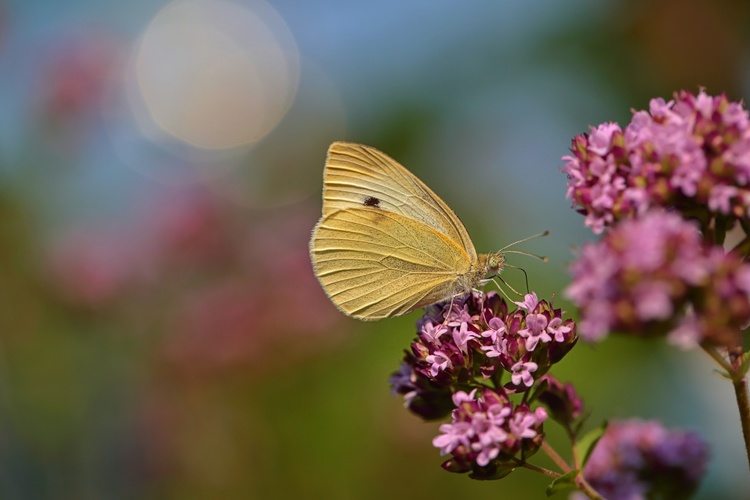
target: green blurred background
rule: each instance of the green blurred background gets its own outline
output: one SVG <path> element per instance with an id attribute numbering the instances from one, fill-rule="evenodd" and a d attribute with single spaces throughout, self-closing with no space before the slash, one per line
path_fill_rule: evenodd
<path id="1" fill-rule="evenodd" d="M 514 255 L 510 261 L 527 269 L 533 289 L 545 298 L 564 289 L 572 248 L 592 238 L 565 198 L 565 179 L 559 170 L 573 136 L 602 121 L 629 122 L 631 108 L 647 108 L 649 98 L 702 87 L 740 100 L 748 93 L 750 10 L 746 2 L 725 0 L 429 2 L 319 0 L 311 2 L 237 0 L 31 1 L 0 2 L 0 485 L 0 497 L 13 499 L 248 498 L 322 498 L 337 499 L 495 497 L 542 498 L 546 480 L 523 470 L 500 482 L 477 482 L 441 471 L 438 451 L 429 444 L 438 427 L 407 414 L 387 384 L 411 338 L 418 315 L 366 324 L 342 317 L 323 295 L 310 269 L 306 240 L 319 215 L 324 152 L 334 139 L 361 142 L 387 151 L 423 179 L 461 216 L 480 251 L 488 251 L 549 228 L 552 236 L 524 244 L 522 249 L 550 256 L 547 264 Z M 592 419 L 641 417 L 701 430 L 713 446 L 712 462 L 699 498 L 741 498 L 750 485 L 731 388 L 699 352 L 684 353 L 658 343 L 611 338 L 597 346 L 580 345 L 558 366 L 557 377 L 575 383 L 592 412 Z M 565 444 L 552 424 L 546 428 L 561 450 Z M 520 272 L 508 271 L 509 282 L 521 286 Z"/>

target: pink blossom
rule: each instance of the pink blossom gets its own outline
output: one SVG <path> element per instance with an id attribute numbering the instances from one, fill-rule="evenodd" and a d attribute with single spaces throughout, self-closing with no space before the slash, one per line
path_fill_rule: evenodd
<path id="1" fill-rule="evenodd" d="M 468 323 L 462 322 L 459 328 L 453 328 L 453 337 L 454 343 L 462 352 L 466 353 L 468 350 L 468 343 L 470 340 L 480 337 L 477 333 L 469 330 Z"/>
<path id="2" fill-rule="evenodd" d="M 500 338 L 506 331 L 506 326 L 500 317 L 492 317 L 488 323 L 488 329 L 481 333 L 482 337 L 489 338 L 493 343 L 497 343 Z"/>
<path id="3" fill-rule="evenodd" d="M 558 317 L 554 317 L 549 323 L 547 327 L 547 332 L 553 337 L 556 342 L 565 342 L 565 334 L 571 333 L 571 327 L 563 325 L 562 319 Z"/>
<path id="4" fill-rule="evenodd" d="M 534 413 L 522 411 L 516 411 L 513 415 L 509 423 L 511 433 L 519 439 L 529 438 L 533 438 L 537 436 L 538 432 L 536 428 L 547 418 L 546 412 L 543 408 L 539 407 Z"/>
<path id="5" fill-rule="evenodd" d="M 742 103 L 730 102 L 725 95 L 711 96 L 702 90 L 696 95 L 684 91 L 677 93 L 672 100 L 652 99 L 648 111 L 635 111 L 629 124 L 622 131 L 617 124 L 607 123 L 591 128 L 589 133 L 577 136 L 572 142 L 571 154 L 563 157 L 564 165 L 562 170 L 568 177 L 567 196 L 585 217 L 585 223 L 598 234 L 618 220 L 636 217 L 653 208 L 676 208 L 690 213 L 708 207 L 712 212 L 742 219 L 750 208 L 750 198 L 747 194 L 750 177 L 750 119 Z"/>
<path id="6" fill-rule="evenodd" d="M 460 446 L 469 447 L 469 441 L 474 435 L 474 429 L 471 423 L 465 422 L 456 422 L 454 423 L 442 424 L 439 429 L 442 434 L 434 438 L 432 442 L 433 446 L 440 448 L 441 455 L 450 453 Z"/>
<path id="7" fill-rule="evenodd" d="M 529 314 L 526 318 L 526 328 L 518 331 L 518 335 L 526 339 L 526 349 L 532 352 L 540 341 L 544 343 L 552 341 L 552 339 L 546 330 L 548 324 L 548 320 L 546 316 L 542 314 Z"/>
<path id="8" fill-rule="evenodd" d="M 530 312 L 534 311 L 539 302 L 538 298 L 535 292 L 530 293 L 524 296 L 524 302 L 514 302 L 517 306 Z"/>
<path id="9" fill-rule="evenodd" d="M 677 214 L 654 211 L 638 219 L 623 221 L 611 229 L 600 242 L 586 245 L 571 268 L 573 279 L 565 294 L 581 309 L 581 335 L 587 340 L 598 340 L 612 330 L 635 335 L 662 333 L 684 346 L 708 339 L 719 345 L 730 343 L 742 325 L 750 321 L 750 295 L 747 290 L 750 273 L 748 266 L 732 253 L 726 253 L 719 247 L 707 247 L 693 223 L 684 220 Z M 709 322 L 681 321 L 688 309 L 699 317 L 714 318 Z M 527 319 L 530 331 L 534 332 L 534 322 Z M 702 331 L 696 336 L 696 328 Z"/>
<path id="10" fill-rule="evenodd" d="M 426 361 L 431 364 L 430 371 L 433 377 L 438 375 L 439 372 L 451 369 L 453 365 L 450 358 L 446 354 L 441 351 L 436 351 L 435 353 L 427 356 Z"/>
<path id="11" fill-rule="evenodd" d="M 448 332 L 448 328 L 444 325 L 439 323 L 434 325 L 433 322 L 428 320 L 423 324 L 421 331 L 422 338 L 428 343 L 433 344 L 440 346 L 441 344 L 439 339 L 441 335 Z"/>
<path id="12" fill-rule="evenodd" d="M 512 366 L 511 371 L 512 375 L 511 378 L 513 385 L 521 385 L 522 382 L 526 387 L 530 387 L 534 384 L 534 379 L 531 373 L 535 372 L 538 368 L 537 364 L 533 362 L 527 362 L 519 361 Z"/>

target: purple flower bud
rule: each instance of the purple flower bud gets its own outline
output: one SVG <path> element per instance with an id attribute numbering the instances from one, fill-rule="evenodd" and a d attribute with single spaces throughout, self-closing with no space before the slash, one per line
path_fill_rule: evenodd
<path id="1" fill-rule="evenodd" d="M 583 401 L 578 395 L 573 385 L 569 383 L 564 384 L 548 374 L 539 379 L 541 391 L 537 394 L 537 399 L 549 408 L 552 418 L 564 426 L 569 427 L 580 416 L 583 409 Z"/>
<path id="2" fill-rule="evenodd" d="M 393 394 L 401 394 L 404 398 L 404 406 L 414 413 L 426 420 L 429 420 L 446 417 L 454 408 L 450 387 L 441 386 L 430 380 L 414 370 L 412 357 L 407 356 L 399 371 L 393 374 L 390 379 Z"/>

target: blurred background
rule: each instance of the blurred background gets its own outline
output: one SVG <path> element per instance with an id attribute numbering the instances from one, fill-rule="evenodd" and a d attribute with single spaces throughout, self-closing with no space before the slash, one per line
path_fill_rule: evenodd
<path id="1" fill-rule="evenodd" d="M 429 2 L 320 0 L 313 2 L 242 0 L 0 1 L 0 459 L 0 497 L 13 499 L 248 498 L 470 498 L 482 495 L 542 498 L 546 480 L 523 469 L 500 482 L 478 482 L 440 470 L 441 456 L 430 444 L 438 426 L 409 415 L 389 392 L 388 377 L 399 365 L 419 314 L 368 324 L 345 318 L 326 299 L 312 273 L 307 250 L 310 231 L 319 216 L 323 165 L 329 143 L 347 139 L 377 147 L 399 160 L 441 195 L 464 221 L 478 249 L 487 252 L 548 228 L 552 236 L 524 244 L 522 249 L 551 257 L 546 265 L 518 255 L 510 260 L 528 271 L 533 289 L 546 298 L 564 289 L 572 249 L 593 237 L 565 198 L 565 176 L 558 172 L 573 136 L 603 121 L 629 122 L 632 108 L 646 109 L 650 98 L 701 87 L 742 100 L 750 89 L 750 7 L 740 0 L 571 1 Z M 657 343 L 611 338 L 597 346 L 580 345 L 558 366 L 557 377 L 575 383 L 592 412 L 591 426 L 605 418 L 658 418 L 668 425 L 700 429 L 713 446 L 713 461 L 698 498 L 738 498 L 750 484 L 731 387 L 700 352 L 684 353 Z M 552 424 L 546 428 L 560 450 L 566 444 Z M 508 269 L 506 279 L 522 287 L 520 273 Z"/>

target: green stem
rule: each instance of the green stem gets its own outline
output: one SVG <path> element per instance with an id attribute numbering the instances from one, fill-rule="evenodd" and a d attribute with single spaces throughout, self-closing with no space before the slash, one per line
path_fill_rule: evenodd
<path id="1" fill-rule="evenodd" d="M 519 462 L 519 466 L 523 467 L 536 472 L 540 473 L 544 475 L 555 479 L 561 476 L 561 474 L 551 470 L 541 467 L 532 464 L 527 462 Z"/>
<path id="2" fill-rule="evenodd" d="M 746 373 L 742 373 L 741 367 L 743 359 L 742 344 L 738 345 L 728 350 L 729 360 L 725 359 L 714 347 L 705 344 L 701 348 L 707 353 L 725 370 L 731 379 L 733 385 L 738 408 L 741 426 L 748 462 L 748 467 L 750 467 L 750 400 L 748 396 L 748 386 Z"/>
<path id="3" fill-rule="evenodd" d="M 605 500 L 586 480 L 583 476 L 583 471 L 579 470 L 575 480 L 579 490 L 592 500 Z M 568 464 L 555 450 L 547 441 L 542 441 L 542 449 L 563 472 L 565 474 L 573 470 Z M 560 477 L 558 473 L 529 464 L 524 463 L 523 466 L 538 472 L 548 471 L 550 477 Z"/>
<path id="4" fill-rule="evenodd" d="M 577 487 L 592 500 L 605 500 L 585 479 L 582 471 L 578 470 L 575 481 Z M 545 441 L 543 441 L 541 447 L 544 452 L 549 456 L 564 473 L 568 473 L 573 470 L 557 452 Z M 553 473 L 555 476 L 550 477 L 559 477 L 559 474 Z M 525 467 L 528 464 L 524 464 Z"/>
<path id="5" fill-rule="evenodd" d="M 739 380 L 733 381 L 738 407 L 740 414 L 740 418 L 745 445 L 747 456 L 748 454 L 748 465 L 750 468 L 750 401 L 748 398 L 748 393 L 747 378 L 743 375 Z"/>
<path id="6" fill-rule="evenodd" d="M 741 366 L 743 359 L 742 345 L 738 345 L 729 352 L 733 370 L 732 378 L 735 394 L 740 415 L 740 419 L 748 461 L 748 465 L 750 468 L 750 400 L 748 397 L 748 387 L 746 374 L 741 372 Z"/>

